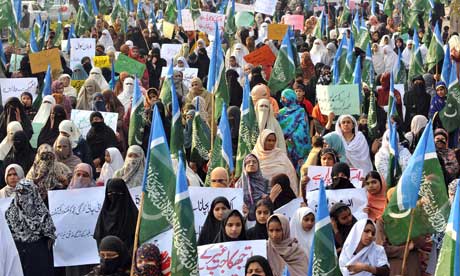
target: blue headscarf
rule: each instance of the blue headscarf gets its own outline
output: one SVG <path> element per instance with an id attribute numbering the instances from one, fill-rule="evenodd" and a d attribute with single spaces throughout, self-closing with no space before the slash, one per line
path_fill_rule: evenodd
<path id="1" fill-rule="evenodd" d="M 444 107 L 446 102 L 446 97 L 440 97 L 436 92 L 436 95 L 432 98 L 431 102 L 428 116 L 430 117 L 428 118 L 433 118 L 433 117 L 436 112 L 440 112 Z M 441 87 L 444 87 L 447 93 L 447 88 L 445 83 L 441 81 L 440 81 L 436 83 L 436 90 Z"/>

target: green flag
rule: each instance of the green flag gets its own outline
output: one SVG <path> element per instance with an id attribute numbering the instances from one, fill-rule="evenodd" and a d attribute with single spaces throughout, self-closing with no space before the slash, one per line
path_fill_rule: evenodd
<path id="1" fill-rule="evenodd" d="M 155 107 L 153 117 L 147 157 L 146 172 L 144 176 L 143 187 L 144 198 L 139 231 L 139 243 L 141 244 L 147 241 L 166 230 L 173 224 L 174 212 L 174 206 L 175 184 L 176 182 L 174 168 L 173 170 L 169 149 L 160 114 L 156 105 Z"/>
<path id="2" fill-rule="evenodd" d="M 91 30 L 91 29 L 95 24 L 95 20 L 94 16 L 90 13 L 91 14 L 87 14 L 84 10 L 84 9 L 80 4 L 80 6 L 77 12 L 75 23 L 75 32 L 77 36 L 81 36 L 82 35 L 86 32 Z M 92 5 L 87 5 L 90 6 Z"/>
<path id="3" fill-rule="evenodd" d="M 115 4 L 113 7 L 113 9 L 111 15 L 112 22 L 115 22 L 117 18 L 119 18 L 121 23 L 121 32 L 124 33 L 127 31 L 128 23 L 128 12 L 126 8 L 127 7 L 122 6 L 120 2 L 120 0 L 115 0 Z M 127 1 L 129 0 L 125 0 Z"/>
<path id="4" fill-rule="evenodd" d="M 100 14 L 110 14 L 112 6 L 111 1 L 109 0 L 100 0 L 99 3 L 99 10 Z"/>
<path id="5" fill-rule="evenodd" d="M 323 16 L 324 18 L 324 12 L 322 11 L 317 21 L 312 34 L 313 34 L 314 37 L 321 39 L 323 37 L 322 28 L 322 22 L 324 21 Z"/>
<path id="6" fill-rule="evenodd" d="M 452 132 L 460 126 L 460 85 L 458 81 L 457 76 L 456 64 L 454 62 L 451 69 L 448 87 L 448 93 L 446 103 L 443 109 L 439 112 L 439 116 L 443 126 L 448 132 Z"/>
<path id="7" fill-rule="evenodd" d="M 232 0 L 232 5 L 228 5 L 227 7 L 226 16 L 226 23 L 224 27 L 225 32 L 228 37 L 233 38 L 233 37 L 237 30 L 237 27 L 235 21 L 235 0 Z"/>
<path id="8" fill-rule="evenodd" d="M 196 162 L 200 160 L 200 162 L 209 160 L 209 154 L 211 146 L 210 137 L 210 130 L 206 123 L 202 119 L 199 112 L 199 106 L 197 106 L 196 109 L 195 115 L 193 119 L 192 126 L 192 135 L 191 156 L 191 160 Z M 197 101 L 198 105 L 199 105 L 199 101 Z"/>
<path id="9" fill-rule="evenodd" d="M 162 86 L 161 85 L 160 95 L 159 97 L 164 106 L 168 106 L 172 101 L 171 95 L 171 91 L 172 87 L 170 78 L 167 76 L 164 80 Z M 169 66 L 172 68 L 172 65 Z"/>
<path id="10" fill-rule="evenodd" d="M 438 23 L 436 22 L 435 30 L 434 34 L 431 39 L 428 50 L 426 58 L 427 69 L 428 71 L 430 70 L 438 64 L 444 58 L 444 54 L 443 43 Z M 437 70 L 438 72 L 441 70 Z"/>
<path id="11" fill-rule="evenodd" d="M 0 12 L 0 29 L 1 29 L 14 25 L 16 25 L 13 10 L 12 1 L 10 0 L 0 0 L 0 5 L 2 8 L 2 12 Z"/>
<path id="12" fill-rule="evenodd" d="M 61 15 L 59 12 L 58 17 L 59 15 L 58 20 L 55 32 L 55 36 L 52 43 L 53 45 L 61 47 L 60 46 L 63 38 L 62 27 L 62 22 Z"/>
<path id="13" fill-rule="evenodd" d="M 398 49 L 398 64 L 395 69 L 394 71 L 395 77 L 395 83 L 401 84 L 402 83 L 406 83 L 407 79 L 407 73 L 406 71 L 404 62 L 402 60 L 401 56 L 402 54 L 400 49 Z"/>
<path id="14" fill-rule="evenodd" d="M 141 146 L 144 133 L 145 122 L 144 117 L 144 98 L 140 90 L 139 82 L 137 78 L 135 78 L 134 83 L 134 87 L 132 103 L 129 126 L 128 137 L 128 142 L 129 146 L 137 145 Z"/>
<path id="15" fill-rule="evenodd" d="M 368 123 L 369 137 L 369 139 L 374 139 L 378 137 L 378 129 L 376 107 L 376 101 L 374 93 L 371 88 L 369 100 Z"/>
<path id="16" fill-rule="evenodd" d="M 343 26 L 343 24 L 348 22 L 350 15 L 351 17 L 350 9 L 348 3 L 348 1 L 346 1 L 343 6 L 343 10 L 338 23 L 338 26 Z"/>
<path id="17" fill-rule="evenodd" d="M 197 0 L 190 0 L 190 5 L 189 7 L 193 20 L 195 20 L 200 16 L 200 12 L 199 1 Z"/>
<path id="18" fill-rule="evenodd" d="M 177 11 L 176 0 L 169 0 L 166 7 L 164 15 L 164 19 L 168 22 L 172 23 L 176 22 L 177 15 Z"/>
<path id="19" fill-rule="evenodd" d="M 220 73 L 217 78 L 218 84 L 217 88 L 214 93 L 214 120 L 217 121 L 220 117 L 222 113 L 222 104 L 224 103 L 229 104 L 230 97 L 228 89 L 228 86 L 225 74 L 225 67 L 223 62 L 222 65 L 220 69 Z"/>
<path id="20" fill-rule="evenodd" d="M 411 80 L 415 77 L 417 76 L 421 76 L 425 73 L 423 65 L 423 61 L 419 45 L 419 42 L 418 35 L 415 29 L 414 30 L 414 49 L 411 55 L 409 66 L 408 79 Z"/>
<path id="21" fill-rule="evenodd" d="M 393 12 L 394 8 L 395 9 L 394 5 L 393 0 L 385 0 L 384 3 L 384 13 L 388 16 L 392 16 Z"/>
<path id="22" fill-rule="evenodd" d="M 184 137 L 184 129 L 182 124 L 181 113 L 179 106 L 179 103 L 175 87 L 172 76 L 168 77 L 170 82 L 172 83 L 171 87 L 172 109 L 172 117 L 170 139 L 171 152 L 172 158 L 178 158 L 178 151 L 183 151 Z"/>
<path id="23" fill-rule="evenodd" d="M 289 35 L 289 31 L 287 31 L 284 37 L 276 58 L 268 85 L 272 94 L 276 94 L 277 92 L 282 90 L 286 88 L 289 84 L 289 83 L 295 79 L 295 68 L 292 49 L 290 40 Z"/>

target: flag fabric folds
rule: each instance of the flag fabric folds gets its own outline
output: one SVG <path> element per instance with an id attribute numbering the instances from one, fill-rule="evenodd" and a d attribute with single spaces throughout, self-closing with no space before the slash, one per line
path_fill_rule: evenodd
<path id="1" fill-rule="evenodd" d="M 453 62 L 451 66 L 449 82 L 448 87 L 448 93 L 445 105 L 443 109 L 439 112 L 439 116 L 443 126 L 448 132 L 452 132 L 460 126 L 460 113 L 459 111 L 460 105 L 459 101 L 460 97 L 460 85 L 458 81 L 457 75 L 457 71 L 455 62 Z"/>
<path id="2" fill-rule="evenodd" d="M 272 94 L 274 94 L 286 88 L 289 83 L 295 79 L 295 70 L 294 59 L 289 36 L 289 32 L 286 32 L 276 58 L 268 85 Z"/>
<path id="3" fill-rule="evenodd" d="M 139 81 L 136 76 L 134 83 L 134 87 L 130 117 L 129 129 L 128 134 L 128 142 L 129 146 L 134 145 L 142 145 L 142 141 L 143 137 L 145 124 L 144 117 L 144 98 L 141 92 L 140 88 Z"/>
<path id="4" fill-rule="evenodd" d="M 434 33 L 434 34 L 431 39 L 426 58 L 427 69 L 428 71 L 438 64 L 443 58 L 444 55 L 443 42 L 438 22 L 436 22 Z"/>

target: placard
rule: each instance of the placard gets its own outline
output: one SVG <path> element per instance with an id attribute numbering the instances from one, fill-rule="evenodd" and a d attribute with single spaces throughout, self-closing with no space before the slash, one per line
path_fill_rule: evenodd
<path id="1" fill-rule="evenodd" d="M 326 166 L 308 166 L 308 176 L 310 180 L 307 185 L 307 191 L 318 190 L 319 188 L 320 180 L 323 179 L 326 186 L 332 185 L 332 179 L 331 175 L 332 167 Z M 350 182 L 357 188 L 362 188 L 362 182 L 361 178 L 366 177 L 363 174 L 363 170 L 355 168 L 350 168 Z"/>
<path id="2" fill-rule="evenodd" d="M 173 229 L 170 229 L 164 232 L 163 232 L 149 240 L 145 243 L 151 243 L 155 244 L 158 248 L 159 249 L 162 261 L 162 265 L 169 264 L 168 268 L 170 269 L 172 252 L 173 234 Z M 167 270 L 167 268 L 162 268 L 163 271 Z M 166 275 L 170 276 L 170 274 L 163 274 Z"/>
<path id="3" fill-rule="evenodd" d="M 254 11 L 257 12 L 265 14 L 271 16 L 273 15 L 276 9 L 276 7 L 277 1 L 269 0 L 256 0 L 255 4 L 254 5 Z"/>
<path id="4" fill-rule="evenodd" d="M 22 55 L 12 54 L 10 58 L 10 62 L 9 71 L 11 73 L 18 71 L 19 71 L 21 62 L 24 56 Z"/>
<path id="5" fill-rule="evenodd" d="M 13 197 L 8 197 L 6 198 L 1 198 L 0 201 L 0 215 L 4 215 L 6 211 L 9 207 L 12 201 Z"/>
<path id="6" fill-rule="evenodd" d="M 186 87 L 191 87 L 191 82 L 193 78 L 197 77 L 198 72 L 198 68 L 184 68 L 184 69 L 180 71 L 183 73 L 183 82 Z M 162 69 L 161 76 L 162 78 L 167 76 L 168 71 L 168 67 L 163 67 Z"/>
<path id="7" fill-rule="evenodd" d="M 96 40 L 93 38 L 71 38 L 70 41 L 71 45 L 69 46 L 71 47 L 70 54 L 70 68 L 73 69 L 77 64 L 81 64 L 81 59 L 85 57 L 89 57 L 92 61 L 95 55 Z"/>
<path id="8" fill-rule="evenodd" d="M 93 62 L 95 67 L 104 68 L 110 68 L 111 66 L 110 57 L 106 55 L 104 56 L 94 56 L 93 58 Z"/>
<path id="9" fill-rule="evenodd" d="M 186 31 L 192 31 L 196 30 L 194 21 L 192 17 L 191 13 L 189 9 L 183 9 L 181 10 L 182 22 L 182 26 L 185 32 Z"/>
<path id="10" fill-rule="evenodd" d="M 322 114 L 327 116 L 330 112 L 334 112 L 335 115 L 341 115 L 348 114 L 355 115 L 360 114 L 359 89 L 358 84 L 346 84 L 342 85 L 326 85 L 328 86 L 320 85 L 316 85 L 317 96 L 317 100 Z"/>
<path id="11" fill-rule="evenodd" d="M 138 209 L 139 209 L 141 197 L 142 190 L 142 186 L 139 186 L 135 187 L 129 188 L 129 191 L 132 199 Z"/>
<path id="12" fill-rule="evenodd" d="M 137 61 L 123 54 L 120 54 L 117 59 L 115 63 L 115 72 L 119 73 L 123 72 L 127 72 L 132 75 L 134 75 L 140 78 L 142 77 L 146 68 L 146 64 Z"/>
<path id="13" fill-rule="evenodd" d="M 255 255 L 266 257 L 266 240 L 251 240 L 249 241 L 238 241 L 221 243 L 198 246 L 198 257 L 199 273 L 202 276 L 217 275 L 245 275 L 245 265 L 248 258 Z"/>
<path id="14" fill-rule="evenodd" d="M 288 25 L 282 24 L 269 24 L 268 27 L 268 38 L 272 40 L 279 40 L 281 41 L 284 37 L 287 31 L 288 27 Z"/>
<path id="15" fill-rule="evenodd" d="M 165 38 L 172 39 L 173 37 L 175 26 L 175 25 L 166 21 L 163 21 L 162 25 L 163 29 L 163 34 Z"/>
<path id="16" fill-rule="evenodd" d="M 254 10 L 254 6 L 252 5 L 247 5 L 239 3 L 235 3 L 235 10 L 236 14 L 238 12 L 252 12 L 253 14 Z"/>
<path id="17" fill-rule="evenodd" d="M 274 211 L 274 213 L 279 214 L 281 214 L 287 217 L 290 222 L 291 219 L 295 213 L 298 208 L 302 207 L 302 203 L 304 203 L 303 199 L 301 198 L 295 198 L 288 203 L 279 208 Z"/>
<path id="18" fill-rule="evenodd" d="M 161 57 L 167 61 L 167 66 L 169 66 L 171 62 L 171 61 L 180 51 L 182 47 L 182 45 L 180 44 L 164 44 L 161 46 L 160 53 Z"/>
<path id="19" fill-rule="evenodd" d="M 65 190 L 48 191 L 49 208 L 52 219 L 56 228 L 56 234 L 57 238 L 54 245 L 53 250 L 54 263 L 55 267 L 82 265 L 99 263 L 99 258 L 96 240 L 93 237 L 95 227 L 105 196 L 105 187 L 94 187 L 88 188 Z"/>
<path id="20" fill-rule="evenodd" d="M 273 65 L 276 59 L 276 57 L 268 45 L 265 45 L 253 51 L 247 55 L 243 57 L 246 62 L 251 64 L 255 66 L 262 65 Z"/>
<path id="21" fill-rule="evenodd" d="M 47 71 L 48 65 L 50 65 L 52 70 L 62 70 L 62 67 L 60 58 L 59 49 L 57 48 L 53 48 L 53 49 L 42 51 L 35 53 L 30 53 L 29 56 L 32 74 L 34 74 Z"/>
<path id="22" fill-rule="evenodd" d="M 223 30 L 225 23 L 225 15 L 221 14 L 213 13 L 209 12 L 201 11 L 201 15 L 196 20 L 196 29 L 206 33 L 210 36 L 214 37 L 215 33 L 215 22 L 217 22 L 219 30 Z"/>
<path id="23" fill-rule="evenodd" d="M 78 94 L 85 81 L 86 80 L 71 80 L 71 86 L 75 88 L 77 92 L 77 94 Z"/>
<path id="24" fill-rule="evenodd" d="M 80 130 L 81 135 L 85 138 L 91 127 L 90 118 L 91 113 L 95 112 L 93 111 L 73 109 L 72 108 L 71 115 L 71 119 L 79 130 Z M 108 126 L 116 133 L 116 130 L 118 118 L 118 113 L 110 112 L 100 112 L 102 115 L 104 119 L 104 123 Z"/>
<path id="25" fill-rule="evenodd" d="M 212 201 L 219 196 L 223 196 L 227 198 L 231 206 L 231 209 L 235 209 L 240 211 L 242 214 L 243 200 L 243 188 L 223 188 L 201 187 L 189 187 L 189 193 L 192 204 L 194 215 L 195 230 L 197 235 L 197 240 L 202 227 L 208 214 L 210 210 Z"/>
<path id="26" fill-rule="evenodd" d="M 328 203 L 328 210 L 336 203 L 340 202 L 346 204 L 350 208 L 353 215 L 356 219 L 360 219 L 367 218 L 367 214 L 363 212 L 363 208 L 367 208 L 367 193 L 365 189 L 361 188 L 356 188 L 354 189 L 326 190 L 326 195 Z M 307 192 L 307 202 L 308 206 L 316 213 L 318 206 L 318 196 L 319 190 Z"/>
<path id="27" fill-rule="evenodd" d="M 9 98 L 15 97 L 20 98 L 20 96 L 23 92 L 27 92 L 31 93 L 33 97 L 37 95 L 38 82 L 37 78 L 0 78 L 0 87 L 2 100 L 4 105 Z"/>
<path id="28" fill-rule="evenodd" d="M 239 12 L 235 14 L 235 23 L 237 27 L 252 27 L 254 24 L 254 17 L 253 13 L 249 12 Z"/>
<path id="29" fill-rule="evenodd" d="M 285 15 L 284 18 L 284 24 L 295 27 L 294 28 L 294 30 L 303 30 L 304 24 L 304 16 L 302 15 Z"/>

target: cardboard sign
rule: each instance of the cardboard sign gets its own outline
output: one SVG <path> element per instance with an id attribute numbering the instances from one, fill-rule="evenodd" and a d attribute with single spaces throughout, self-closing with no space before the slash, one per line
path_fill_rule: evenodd
<path id="1" fill-rule="evenodd" d="M 346 84 L 344 85 L 326 85 L 328 86 L 320 85 L 316 85 L 317 96 L 317 100 L 322 114 L 327 115 L 331 112 L 333 112 L 337 115 L 349 114 L 354 115 L 360 114 L 359 89 L 357 84 Z"/>
<path id="2" fill-rule="evenodd" d="M 235 10 L 236 14 L 238 12 L 252 12 L 253 14 L 254 10 L 254 6 L 252 5 L 247 5 L 239 3 L 235 3 Z"/>
<path id="3" fill-rule="evenodd" d="M 185 68 L 182 70 L 181 71 L 183 75 L 183 82 L 186 87 L 191 87 L 191 82 L 193 78 L 197 77 L 198 72 L 198 68 Z M 161 76 L 162 78 L 167 76 L 168 71 L 168 67 L 163 67 L 162 69 Z"/>
<path id="4" fill-rule="evenodd" d="M 273 65 L 276 59 L 276 57 L 273 53 L 268 45 L 264 45 L 264 46 L 254 51 L 243 57 L 246 62 L 251 64 L 255 66 L 262 65 Z"/>
<path id="5" fill-rule="evenodd" d="M 173 59 L 177 53 L 181 50 L 182 45 L 180 44 L 164 44 L 161 46 L 160 53 L 161 57 L 167 61 L 167 66 L 169 66 L 171 62 L 171 59 Z"/>
<path id="6" fill-rule="evenodd" d="M 175 25 L 166 21 L 163 21 L 162 25 L 163 27 L 163 33 L 166 38 L 171 39 L 173 38 L 174 31 L 175 27 Z"/>
<path id="7" fill-rule="evenodd" d="M 70 46 L 70 68 L 73 69 L 77 64 L 81 64 L 81 59 L 85 57 L 89 57 L 92 61 L 93 59 L 96 51 L 95 46 L 96 48 L 96 40 L 93 38 L 71 38 L 70 41 L 71 45 Z"/>
<path id="8" fill-rule="evenodd" d="M 285 16 L 284 17 L 284 24 L 295 27 L 294 28 L 294 30 L 303 30 L 304 24 L 304 16 L 302 15 L 287 15 Z"/>
<path id="9" fill-rule="evenodd" d="M 5 104 L 9 98 L 15 97 L 20 98 L 20 95 L 24 92 L 28 92 L 32 94 L 32 96 L 36 96 L 37 94 L 38 82 L 37 78 L 10 78 L 6 79 L 1 77 L 0 82 L 0 87 L 3 104 Z"/>
<path id="10" fill-rule="evenodd" d="M 35 53 L 30 53 L 29 56 L 32 74 L 34 74 L 42 72 L 46 72 L 48 65 L 50 65 L 52 70 L 62 70 L 62 67 L 60 58 L 59 49 L 58 48 L 54 48 L 52 49 L 43 51 Z"/>
<path id="11" fill-rule="evenodd" d="M 298 208 L 303 207 L 300 205 L 304 202 L 302 198 L 295 198 L 288 203 L 279 208 L 274 211 L 274 213 L 278 214 L 282 214 L 288 218 L 289 220 L 290 221 L 293 216 Z"/>
<path id="12" fill-rule="evenodd" d="M 104 68 L 110 68 L 111 66 L 110 57 L 108 56 L 94 56 L 93 60 L 94 64 L 95 67 Z"/>
<path id="13" fill-rule="evenodd" d="M 191 13 L 189 9 L 183 9 L 181 10 L 182 22 L 182 26 L 185 32 L 186 31 L 192 31 L 196 30 L 194 21 L 192 17 Z"/>
<path id="14" fill-rule="evenodd" d="M 71 86 L 75 88 L 77 92 L 78 93 L 83 85 L 85 81 L 86 80 L 71 80 Z"/>
<path id="15" fill-rule="evenodd" d="M 210 36 L 214 37 L 215 33 L 215 22 L 217 22 L 219 30 L 223 30 L 225 23 L 225 15 L 221 14 L 214 13 L 202 11 L 201 10 L 201 14 L 199 18 L 197 18 L 196 23 L 196 29 L 206 33 Z"/>
<path id="16" fill-rule="evenodd" d="M 257 12 L 265 14 L 271 16 L 273 15 L 276 9 L 276 7 L 277 1 L 269 0 L 256 0 L 255 4 L 254 5 L 254 11 Z"/>
<path id="17" fill-rule="evenodd" d="M 79 129 L 81 134 L 85 138 L 91 127 L 91 124 L 89 119 L 91 114 L 93 111 L 84 110 L 72 109 L 71 114 L 71 119 Z M 108 126 L 116 133 L 116 130 L 118 118 L 118 113 L 110 112 L 100 112 L 102 115 L 104 119 L 104 123 Z"/>
<path id="18" fill-rule="evenodd" d="M 4 216 L 4 215 L 6 211 L 9 207 L 13 198 L 14 197 L 9 197 L 5 198 L 1 198 L 0 201 L 0 215 Z"/>
<path id="19" fill-rule="evenodd" d="M 268 38 L 272 40 L 279 40 L 281 41 L 286 33 L 288 28 L 288 25 L 282 24 L 269 24 L 268 27 Z"/>
<path id="20" fill-rule="evenodd" d="M 320 180 L 323 179 L 326 186 L 332 185 L 332 179 L 331 175 L 332 167 L 324 166 L 308 166 L 308 176 L 310 180 L 307 185 L 307 191 L 318 190 L 319 186 Z M 362 188 L 362 182 L 361 178 L 364 177 L 363 170 L 355 168 L 350 168 L 350 182 L 357 188 Z"/>
<path id="21" fill-rule="evenodd" d="M 121 53 L 118 57 L 117 61 L 115 63 L 115 72 L 119 73 L 123 72 L 127 72 L 132 75 L 136 75 L 139 79 L 140 78 L 142 77 L 146 68 L 146 64 L 137 61 Z"/>

